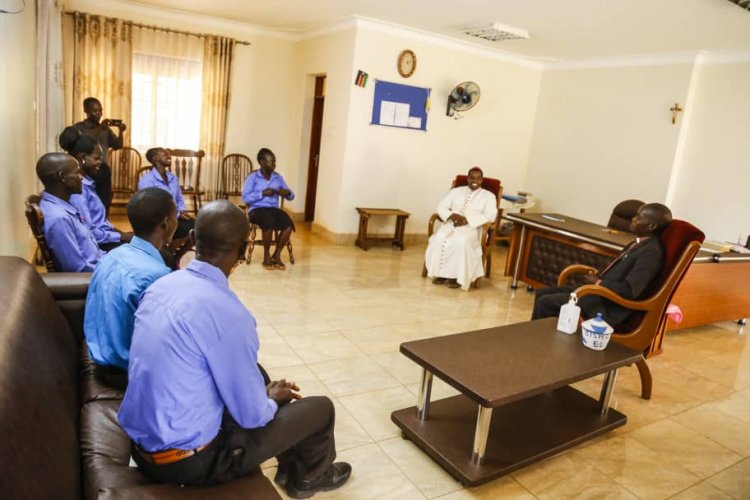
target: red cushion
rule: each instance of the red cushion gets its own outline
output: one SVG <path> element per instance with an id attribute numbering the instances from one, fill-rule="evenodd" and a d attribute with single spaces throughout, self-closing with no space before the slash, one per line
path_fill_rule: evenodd
<path id="1" fill-rule="evenodd" d="M 483 182 L 481 187 L 493 193 L 497 198 L 501 188 L 501 182 L 499 179 L 489 178 L 484 177 Z M 453 183 L 454 188 L 468 185 L 468 179 L 467 175 L 460 174 L 462 175 L 457 175 Z"/>
<path id="2" fill-rule="evenodd" d="M 665 263 L 660 281 L 661 283 L 674 267 L 683 252 L 689 243 L 696 240 L 702 243 L 705 238 L 704 233 L 690 223 L 680 220 L 673 220 L 671 224 L 661 232 L 660 238 L 664 248 L 665 254 Z"/>

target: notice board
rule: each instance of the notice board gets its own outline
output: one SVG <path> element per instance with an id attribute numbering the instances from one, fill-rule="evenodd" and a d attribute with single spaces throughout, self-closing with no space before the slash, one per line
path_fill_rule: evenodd
<path id="1" fill-rule="evenodd" d="M 430 100 L 430 89 L 377 80 L 376 79 L 371 124 L 426 131 Z"/>

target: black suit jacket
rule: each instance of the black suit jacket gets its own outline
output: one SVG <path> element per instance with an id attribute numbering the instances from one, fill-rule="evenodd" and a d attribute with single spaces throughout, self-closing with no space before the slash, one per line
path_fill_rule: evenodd
<path id="1" fill-rule="evenodd" d="M 655 282 L 662 270 L 664 263 L 664 249 L 658 236 L 652 236 L 640 244 L 634 242 L 626 248 L 606 270 L 601 275 L 601 286 L 608 288 L 624 298 L 634 300 L 646 298 L 656 284 Z M 596 296 L 586 296 L 581 299 L 581 307 L 586 317 L 593 317 L 598 312 L 602 312 L 606 321 L 615 326 L 624 322 L 631 311 L 612 302 Z"/>

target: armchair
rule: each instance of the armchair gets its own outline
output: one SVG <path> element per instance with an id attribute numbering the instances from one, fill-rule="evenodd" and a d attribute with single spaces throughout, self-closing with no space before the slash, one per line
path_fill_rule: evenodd
<path id="1" fill-rule="evenodd" d="M 202 196 L 206 193 L 201 188 L 200 184 L 201 178 L 201 168 L 202 160 L 205 156 L 205 152 L 201 150 L 196 151 L 183 149 L 166 149 L 172 159 L 171 171 L 177 176 L 182 193 L 184 197 L 191 197 L 193 201 L 193 212 L 196 213 L 202 207 Z"/>
<path id="2" fill-rule="evenodd" d="M 484 276 L 488 279 L 491 275 L 492 253 L 492 246 L 497 227 L 501 220 L 501 216 L 500 201 L 502 196 L 503 188 L 500 180 L 485 177 L 481 187 L 495 195 L 497 203 L 498 213 L 495 221 L 486 223 L 482 227 L 480 238 L 480 242 L 482 249 L 482 260 L 484 271 Z M 468 185 L 468 177 L 464 174 L 456 176 L 452 183 L 451 189 Z M 428 238 L 433 235 L 435 228 L 435 223 L 439 221 L 443 223 L 438 214 L 434 213 L 430 218 L 428 222 Z M 427 268 L 423 264 L 422 278 L 427 276 Z M 479 288 L 479 278 L 472 283 L 472 287 Z"/>
<path id="3" fill-rule="evenodd" d="M 641 398 L 650 399 L 652 391 L 652 377 L 646 361 L 648 357 L 660 353 L 667 322 L 666 310 L 676 290 L 690 266 L 704 239 L 704 234 L 698 229 L 685 221 L 675 220 L 659 235 L 665 250 L 665 260 L 663 270 L 657 281 L 658 286 L 649 298 L 642 300 L 628 300 L 618 295 L 609 289 L 598 285 L 586 285 L 575 290 L 579 298 L 589 295 L 597 295 L 635 312 L 622 325 L 612 325 L 615 329 L 611 340 L 643 353 L 643 358 L 636 363 L 641 380 Z M 571 274 L 598 271 L 590 266 L 572 265 L 565 268 L 558 277 L 558 286 L 564 286 Z"/>

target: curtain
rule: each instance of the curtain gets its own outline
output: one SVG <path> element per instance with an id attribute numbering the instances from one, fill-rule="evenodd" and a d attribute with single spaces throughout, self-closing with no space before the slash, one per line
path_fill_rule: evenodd
<path id="1" fill-rule="evenodd" d="M 54 0 L 37 0 L 37 22 L 36 26 L 37 36 L 37 106 L 36 113 L 37 124 L 36 147 L 37 157 L 48 152 L 59 151 L 58 137 L 65 125 L 62 31 L 62 5 Z"/>
<path id="2" fill-rule="evenodd" d="M 102 103 L 104 118 L 123 119 L 129 127 L 127 122 L 131 112 L 131 69 L 132 47 L 132 25 L 128 21 L 76 12 L 74 15 L 73 58 L 73 97 L 72 101 L 74 122 L 84 118 L 82 102 L 86 97 L 95 97 Z M 128 130 L 124 139 L 125 145 L 129 145 Z"/>
<path id="3" fill-rule="evenodd" d="M 230 73 L 235 41 L 229 38 L 214 36 L 205 36 L 204 41 L 203 78 L 203 88 L 201 122 L 201 146 L 205 151 L 206 155 L 203 161 L 203 185 L 210 199 L 214 199 L 218 197 L 220 177 L 219 172 L 220 164 L 224 153 L 225 141 L 227 112 L 230 97 L 229 92 Z"/>
<path id="4" fill-rule="evenodd" d="M 203 40 L 199 37 L 138 27 L 134 27 L 132 75 L 132 127 L 131 144 L 142 152 L 154 146 L 196 150 L 200 149 L 201 103 L 202 92 Z"/>

